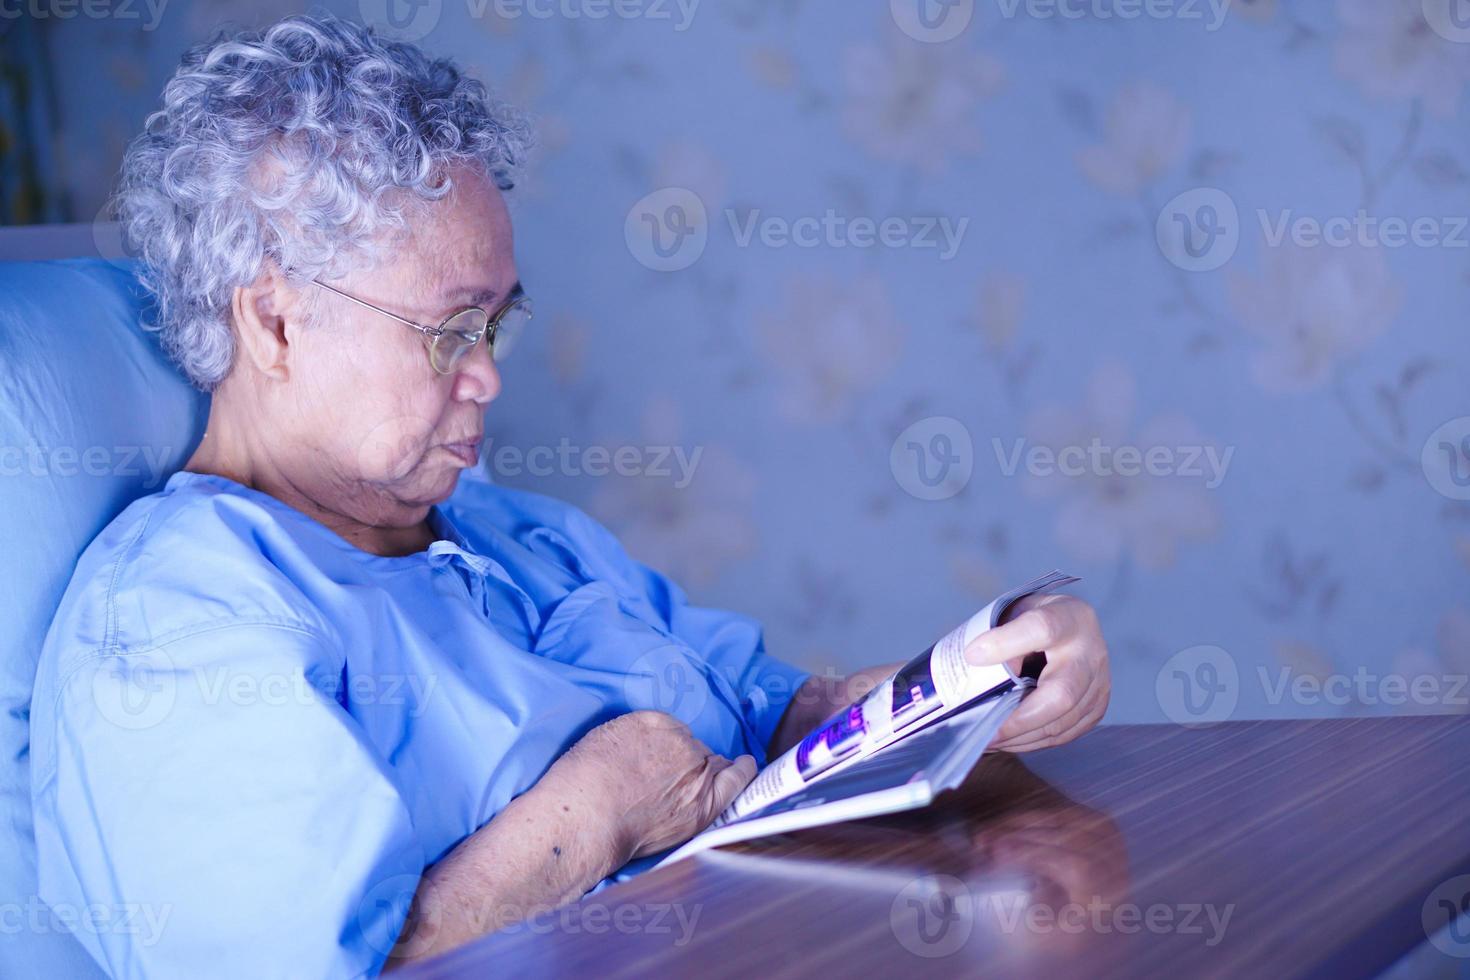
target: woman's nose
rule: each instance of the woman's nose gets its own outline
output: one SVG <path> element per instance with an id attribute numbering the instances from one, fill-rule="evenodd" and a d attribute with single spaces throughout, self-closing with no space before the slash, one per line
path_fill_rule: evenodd
<path id="1" fill-rule="evenodd" d="M 490 345 L 482 340 L 464 359 L 458 367 L 455 382 L 455 395 L 460 400 L 467 400 L 486 405 L 497 397 L 501 389 L 501 378 L 490 351 Z"/>

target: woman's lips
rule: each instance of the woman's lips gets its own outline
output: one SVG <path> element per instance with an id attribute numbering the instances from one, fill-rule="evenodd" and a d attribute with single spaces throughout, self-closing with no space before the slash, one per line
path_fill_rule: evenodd
<path id="1" fill-rule="evenodd" d="M 469 467 L 478 464 L 480 450 L 483 440 L 478 439 L 446 444 L 442 446 L 464 466 Z"/>

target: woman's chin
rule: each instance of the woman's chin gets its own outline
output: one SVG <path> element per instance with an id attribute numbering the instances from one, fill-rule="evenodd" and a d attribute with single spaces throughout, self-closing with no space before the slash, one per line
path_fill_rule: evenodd
<path id="1" fill-rule="evenodd" d="M 434 465 L 421 465 L 404 477 L 380 484 L 378 492 L 399 508 L 406 510 L 421 510 L 444 502 L 453 494 L 464 467 L 457 465 L 447 465 L 437 460 Z"/>
<path id="2" fill-rule="evenodd" d="M 430 505 L 441 504 L 452 495 L 463 471 L 466 467 L 460 464 L 437 467 L 429 480 L 425 481 L 423 489 L 423 502 Z"/>

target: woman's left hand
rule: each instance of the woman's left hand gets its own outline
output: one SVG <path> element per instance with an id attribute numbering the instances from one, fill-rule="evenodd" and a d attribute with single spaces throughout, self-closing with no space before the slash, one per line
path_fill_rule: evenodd
<path id="1" fill-rule="evenodd" d="M 981 635 L 966 648 L 966 658 L 973 665 L 1009 663 L 1017 672 L 1024 657 L 1035 652 L 1045 652 L 1047 660 L 1035 690 L 1023 700 L 1001 728 L 990 748 L 1014 752 L 1023 752 L 1068 742 L 1092 728 L 1103 717 L 1110 698 L 1110 683 L 1107 650 L 1095 612 L 1088 603 L 1066 594 L 1028 595 L 1010 608 L 1003 623 Z"/>

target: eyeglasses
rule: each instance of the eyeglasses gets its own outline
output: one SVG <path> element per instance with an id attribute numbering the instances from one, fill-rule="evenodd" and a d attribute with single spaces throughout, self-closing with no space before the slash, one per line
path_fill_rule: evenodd
<path id="1" fill-rule="evenodd" d="M 487 336 L 492 358 L 497 364 L 508 356 L 534 315 L 531 302 L 519 285 L 514 288 L 506 302 L 492 317 L 484 308 L 470 307 L 457 311 L 446 318 L 436 327 L 425 326 L 387 311 L 318 280 L 311 280 L 317 285 L 335 294 L 401 323 L 419 332 L 428 348 L 431 366 L 440 374 L 452 374 L 483 337 Z"/>

